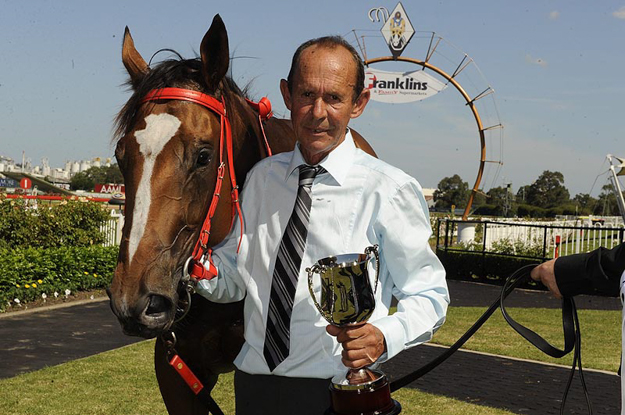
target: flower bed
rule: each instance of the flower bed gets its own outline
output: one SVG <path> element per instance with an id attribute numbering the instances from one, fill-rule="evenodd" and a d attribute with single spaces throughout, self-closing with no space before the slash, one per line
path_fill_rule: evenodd
<path id="1" fill-rule="evenodd" d="M 35 300 L 63 296 L 69 296 L 72 292 L 106 288 L 111 282 L 118 252 L 118 247 L 94 246 L 84 247 L 37 248 L 33 247 L 12 249 L 0 248 L 0 311 L 4 311 L 10 307 L 15 307 Z"/>

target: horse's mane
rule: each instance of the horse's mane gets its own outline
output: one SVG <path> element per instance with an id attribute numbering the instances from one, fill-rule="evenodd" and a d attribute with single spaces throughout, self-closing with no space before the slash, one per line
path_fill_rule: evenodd
<path id="1" fill-rule="evenodd" d="M 129 132 L 138 121 L 139 109 L 142 104 L 142 100 L 148 92 L 154 89 L 169 87 L 185 88 L 199 91 L 208 94 L 201 72 L 202 63 L 199 57 L 192 59 L 171 59 L 160 62 L 153 67 L 138 85 L 133 85 L 130 80 L 125 84 L 135 90 L 133 94 L 120 111 L 116 117 L 113 141 L 116 142 Z M 221 83 L 221 87 L 217 92 L 216 97 L 236 95 L 247 97 L 247 87 L 241 90 L 230 77 L 226 76 Z M 231 106 L 233 100 L 226 99 L 227 105 Z"/>

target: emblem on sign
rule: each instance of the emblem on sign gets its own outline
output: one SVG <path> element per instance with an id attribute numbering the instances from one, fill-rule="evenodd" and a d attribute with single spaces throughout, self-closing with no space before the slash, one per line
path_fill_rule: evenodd
<path id="1" fill-rule="evenodd" d="M 415 31 L 400 1 L 385 22 L 381 30 L 383 36 L 394 58 L 399 57 L 402 53 L 413 36 Z"/>

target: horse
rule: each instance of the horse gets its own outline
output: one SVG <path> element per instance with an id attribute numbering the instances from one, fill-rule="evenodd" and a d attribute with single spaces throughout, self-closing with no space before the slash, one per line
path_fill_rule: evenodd
<path id="1" fill-rule="evenodd" d="M 227 74 L 229 64 L 228 33 L 220 16 L 216 15 L 201 42 L 200 57 L 192 59 L 169 59 L 150 67 L 136 49 L 128 26 L 125 30 L 122 48 L 122 62 L 128 73 L 132 94 L 117 116 L 114 140 L 116 159 L 124 177 L 126 197 L 126 215 L 117 265 L 108 292 L 111 308 L 126 334 L 156 339 L 154 354 L 155 371 L 161 394 L 169 414 L 206 414 L 212 409 L 207 401 L 198 399 L 189 380 L 189 373 L 210 393 L 220 374 L 233 370 L 233 362 L 243 343 L 242 303 L 215 304 L 194 293 L 188 277 L 189 260 L 200 245 L 204 248 L 216 245 L 226 237 L 236 216 L 232 211 L 238 202 L 238 187 L 243 185 L 247 173 L 256 162 L 268 155 L 293 150 L 295 139 L 290 120 L 267 117 L 267 102 L 255 105 Z M 374 151 L 362 136 L 352 130 L 357 146 L 374 155 Z M 172 357 L 180 357 L 189 370 L 181 376 L 172 363 Z M 231 144 L 223 146 L 224 135 L 231 136 Z M 207 216 L 211 232 L 206 231 Z"/>

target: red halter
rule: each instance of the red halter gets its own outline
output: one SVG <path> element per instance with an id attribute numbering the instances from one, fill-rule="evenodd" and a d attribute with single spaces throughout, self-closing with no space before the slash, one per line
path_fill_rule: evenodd
<path id="1" fill-rule="evenodd" d="M 219 115 L 221 128 L 219 151 L 219 163 L 217 180 L 210 206 L 192 255 L 186 262 L 183 273 L 188 272 L 190 276 L 196 279 L 211 279 L 217 275 L 217 270 L 212 261 L 211 255 L 212 249 L 208 247 L 211 228 L 211 222 L 216 210 L 219 201 L 221 189 L 226 169 L 228 168 L 232 188 L 231 195 L 232 204 L 231 223 L 232 228 L 236 212 L 238 213 L 241 225 L 241 238 L 243 234 L 243 220 L 239 200 L 239 194 L 234 167 L 233 156 L 231 127 L 227 115 L 224 99 L 218 100 L 213 97 L 200 92 L 186 89 L 169 87 L 152 90 L 143 98 L 142 102 L 165 100 L 179 100 L 192 102 L 205 107 Z M 259 112 L 259 121 L 268 155 L 271 156 L 271 150 L 264 132 L 263 121 L 269 119 L 272 115 L 270 101 L 266 98 L 262 98 L 258 104 L 246 99 L 251 107 Z M 207 261 L 208 269 L 202 264 Z M 224 150 L 227 164 L 224 160 Z"/>

